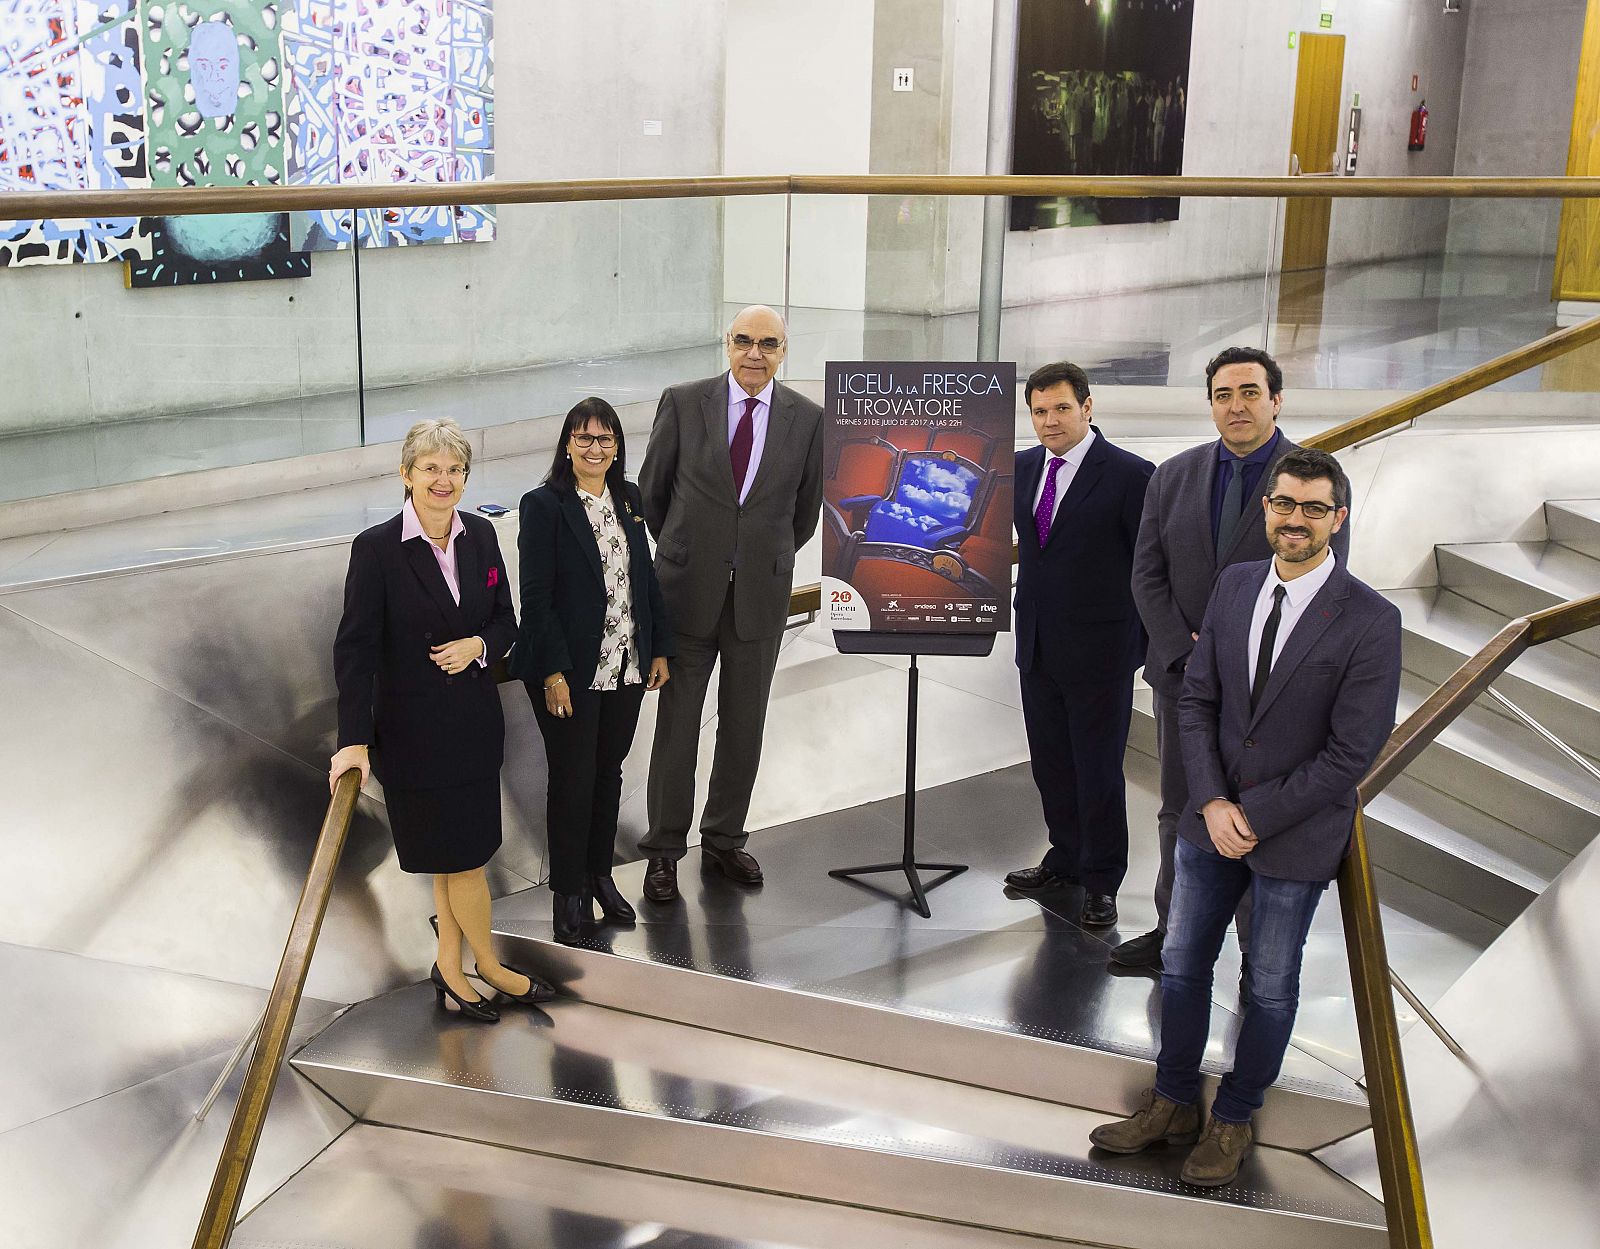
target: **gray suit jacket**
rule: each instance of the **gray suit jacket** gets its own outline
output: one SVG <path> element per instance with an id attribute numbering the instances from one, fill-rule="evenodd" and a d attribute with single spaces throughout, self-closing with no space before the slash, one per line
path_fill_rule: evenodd
<path id="1" fill-rule="evenodd" d="M 1215 796 L 1239 803 L 1260 843 L 1243 861 L 1262 876 L 1293 880 L 1330 880 L 1337 874 L 1351 837 L 1357 786 L 1394 727 L 1401 668 L 1400 610 L 1339 565 L 1303 612 L 1286 641 L 1253 713 L 1249 699 L 1248 637 L 1254 606 L 1270 566 L 1264 562 L 1230 567 L 1220 576 L 1187 668 L 1178 714 L 1190 798 L 1180 818 L 1179 834 L 1206 851 L 1216 853 L 1198 808 Z"/>
<path id="2" fill-rule="evenodd" d="M 782 383 L 775 384 L 762 456 L 745 502 L 740 505 L 734 483 L 728 443 L 728 375 L 668 387 L 661 397 L 639 478 L 646 522 L 657 543 L 657 575 L 676 632 L 702 638 L 715 635 L 734 569 L 735 632 L 744 641 L 780 634 L 787 620 L 796 551 L 813 535 L 819 521 L 822 496 L 821 407 Z"/>
<path id="3" fill-rule="evenodd" d="M 1157 467 L 1147 489 L 1133 560 L 1132 593 L 1149 639 L 1144 678 L 1158 694 L 1174 699 L 1182 692 L 1184 668 L 1220 570 L 1234 564 L 1272 558 L 1257 501 L 1255 521 L 1241 520 L 1222 559 L 1218 560 L 1211 534 L 1211 503 L 1218 443 L 1214 440 L 1171 457 Z M 1341 564 L 1348 564 L 1349 522 L 1333 537 L 1332 546 Z M 1282 436 L 1277 459 L 1299 445 Z M 1262 498 L 1272 470 L 1270 464 L 1260 480 Z"/>

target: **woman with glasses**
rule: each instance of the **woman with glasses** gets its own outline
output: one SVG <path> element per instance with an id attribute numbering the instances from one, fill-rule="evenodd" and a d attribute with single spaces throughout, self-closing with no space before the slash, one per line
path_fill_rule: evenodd
<path id="1" fill-rule="evenodd" d="M 574 943 L 593 917 L 592 902 L 598 899 L 607 922 L 631 924 L 636 916 L 611 877 L 624 760 L 631 746 L 644 694 L 666 683 L 673 642 L 649 551 L 639 489 L 625 478 L 625 437 L 617 414 L 605 400 L 590 396 L 570 409 L 546 480 L 521 500 L 519 541 L 522 623 L 509 671 L 525 681 L 545 743 L 548 767 L 547 813 L 554 935 L 561 942 Z"/>
<path id="2" fill-rule="evenodd" d="M 474 989 L 462 969 L 463 936 L 474 955 L 477 976 L 507 1000 L 532 1005 L 554 997 L 551 987 L 498 961 L 490 938 L 490 900 L 484 869 L 501 841 L 500 779 L 505 725 L 491 663 L 503 656 L 516 638 L 516 622 L 504 564 L 492 524 L 457 509 L 470 469 L 472 448 L 454 420 L 421 421 L 410 429 L 400 455 L 405 498 L 400 514 L 360 534 L 353 542 L 334 654 L 339 700 L 339 747 L 330 764 L 330 789 L 345 771 L 359 768 L 364 785 L 374 770 L 381 781 L 400 865 L 406 872 L 432 874 L 439 954 L 430 974 L 438 1008 L 450 1000 L 462 1017 L 491 1023 L 499 1017 L 495 1003 Z"/>

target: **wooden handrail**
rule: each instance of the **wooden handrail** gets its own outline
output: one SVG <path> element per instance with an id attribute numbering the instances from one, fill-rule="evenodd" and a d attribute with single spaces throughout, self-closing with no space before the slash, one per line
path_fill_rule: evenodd
<path id="1" fill-rule="evenodd" d="M 1065 196 L 1109 198 L 1600 198 L 1600 177 L 1337 177 L 1104 177 L 995 175 L 777 175 L 761 177 L 717 176 L 638 179 L 533 180 L 376 185 L 175 188 L 86 191 L 11 192 L 0 198 L 7 219 L 94 218 L 487 204 L 552 203 L 762 195 Z"/>
<path id="2" fill-rule="evenodd" d="M 267 1004 L 260 1035 L 248 1064 L 193 1244 L 193 1249 L 224 1249 L 230 1241 L 246 1183 L 291 1034 L 317 937 L 329 902 L 341 853 L 351 824 L 360 788 L 360 770 L 349 770 L 338 778 L 318 838 Z"/>
<path id="3" fill-rule="evenodd" d="M 1306 440 L 1302 445 L 1332 453 L 1386 432 L 1467 395 L 1476 392 L 1525 370 L 1600 339 L 1600 316 L 1553 333 Z"/>

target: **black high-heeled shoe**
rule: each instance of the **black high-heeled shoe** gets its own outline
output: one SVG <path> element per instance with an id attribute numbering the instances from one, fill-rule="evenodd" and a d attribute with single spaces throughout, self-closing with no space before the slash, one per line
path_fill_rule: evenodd
<path id="1" fill-rule="evenodd" d="M 593 920 L 589 897 L 585 894 L 564 894 L 552 891 L 552 918 L 554 939 L 563 944 L 573 945 L 581 938 L 583 925 Z"/>
<path id="2" fill-rule="evenodd" d="M 537 1006 L 553 1000 L 558 996 L 553 986 L 526 971 L 507 965 L 502 965 L 506 971 L 516 975 L 522 975 L 529 980 L 529 989 L 521 994 L 512 994 L 505 990 L 496 988 L 497 993 L 502 1001 L 520 1005 Z"/>
<path id="3" fill-rule="evenodd" d="M 482 1022 L 498 1022 L 500 1012 L 487 1000 L 468 1001 L 457 994 L 444 980 L 436 963 L 431 969 L 429 978 L 435 989 L 436 1009 L 444 1010 L 446 996 L 454 1001 L 459 1009 L 458 1014 L 462 1017 Z"/>
<path id="4" fill-rule="evenodd" d="M 599 903 L 606 920 L 612 923 L 625 925 L 634 924 L 637 918 L 634 908 L 621 894 L 610 875 L 589 877 L 589 884 L 592 895 Z"/>

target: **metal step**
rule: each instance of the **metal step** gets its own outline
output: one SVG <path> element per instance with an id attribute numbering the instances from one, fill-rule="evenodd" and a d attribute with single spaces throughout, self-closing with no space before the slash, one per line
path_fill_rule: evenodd
<path id="1" fill-rule="evenodd" d="M 804 875 L 780 857 L 786 843 L 764 842 L 762 862 L 785 886 L 752 894 L 717 886 L 697 890 L 688 869 L 679 874 L 683 898 L 660 907 L 640 902 L 640 922 L 634 929 L 602 926 L 571 947 L 551 940 L 549 891 L 541 887 L 496 901 L 494 926 L 504 960 L 539 974 L 586 1002 L 837 1057 L 1086 1109 L 1103 1116 L 1131 1113 L 1152 1081 L 1156 1045 L 1151 978 L 1107 973 L 1107 945 L 1028 902 L 1009 902 L 987 882 L 1000 908 L 1023 909 L 1028 922 L 984 930 L 946 926 L 961 896 L 934 890 L 935 920 L 931 925 L 891 905 L 894 927 L 874 927 L 854 913 L 839 922 L 805 893 L 856 908 L 856 893 L 817 869 Z M 1370 1122 L 1364 1093 L 1352 1079 L 1302 1051 L 1292 1048 L 1255 1124 L 1260 1141 L 1307 1151 L 1360 1130 Z M 1225 1066 L 1237 1016 L 1214 1005 L 1207 1096 Z M 625 896 L 640 897 L 644 863 L 615 868 L 614 877 Z"/>
<path id="2" fill-rule="evenodd" d="M 1545 508 L 1548 535 L 1551 540 L 1591 557 L 1600 558 L 1600 499 L 1551 501 L 1546 503 Z"/>
<path id="3" fill-rule="evenodd" d="M 1579 853 L 1600 831 L 1600 784 L 1521 724 L 1476 705 L 1467 708 L 1407 769 L 1407 774 L 1570 856 Z M 1433 691 L 1431 682 L 1407 672 L 1402 678 L 1398 715 L 1403 720 Z"/>
<path id="4" fill-rule="evenodd" d="M 1262 1146 L 1236 1184 L 1209 1194 L 1180 1183 L 1181 1149 L 1108 1159 L 1087 1147 L 1087 1132 L 1103 1115 L 565 1000 L 537 1013 L 511 1012 L 496 1026 L 462 1023 L 436 1013 L 429 984 L 405 988 L 355 1007 L 296 1056 L 295 1067 L 362 1120 L 667 1175 L 1038 1236 L 1144 1249 L 1223 1243 L 1377 1248 L 1387 1242 L 1379 1204 L 1308 1156 Z"/>
<path id="5" fill-rule="evenodd" d="M 1440 583 L 1469 599 L 1513 619 L 1573 599 L 1600 594 L 1600 560 L 1558 543 L 1541 542 L 1441 545 L 1436 548 Z M 1600 657 L 1600 629 L 1591 629 L 1567 639 L 1574 646 Z"/>
<path id="6" fill-rule="evenodd" d="M 1570 858 L 1474 808 L 1408 776 L 1400 776 L 1367 806 L 1367 823 L 1374 861 L 1395 875 L 1419 885 L 1501 925 L 1509 925 L 1569 862 Z"/>
<path id="7" fill-rule="evenodd" d="M 1039 1249 L 1039 1240 L 1000 1232 L 617 1169 L 433 1134 L 359 1123 L 244 1219 L 230 1241 L 232 1249 L 422 1249 L 450 1246 L 507 1249 L 615 1249 L 647 1245 L 673 1249 L 969 1249 Z"/>
<path id="8" fill-rule="evenodd" d="M 1574 748 L 1593 754 L 1600 751 L 1600 667 L 1594 656 L 1561 640 L 1529 648 L 1494 684 L 1499 691 Z M 1385 596 L 1402 610 L 1404 660 L 1406 668 L 1438 686 L 1507 624 L 1506 618 L 1448 589 L 1432 588 L 1387 591 Z M 1492 699 L 1479 699 L 1481 707 L 1509 716 Z"/>

